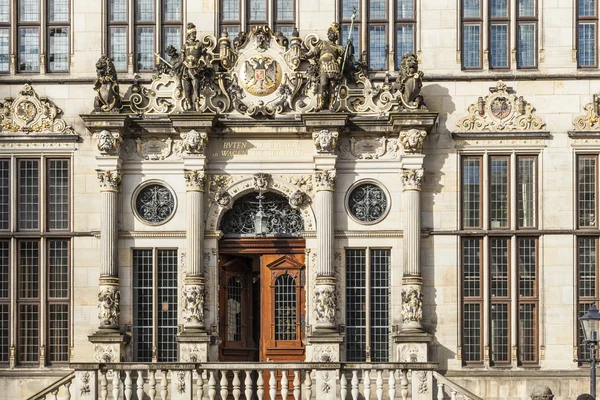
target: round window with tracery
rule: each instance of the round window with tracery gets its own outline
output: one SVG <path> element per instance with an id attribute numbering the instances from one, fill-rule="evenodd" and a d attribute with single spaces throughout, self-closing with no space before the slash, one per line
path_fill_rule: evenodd
<path id="1" fill-rule="evenodd" d="M 176 206 L 176 200 L 173 191 L 168 187 L 161 183 L 145 183 L 136 190 L 133 197 L 133 207 L 136 217 L 146 224 L 153 225 L 160 225 L 165 223 L 171 219 L 175 212 Z"/>
<path id="2" fill-rule="evenodd" d="M 366 183 L 359 183 L 350 188 L 347 196 L 346 203 L 347 209 L 351 217 L 356 221 L 363 224 L 374 224 L 382 220 L 387 214 L 389 210 L 389 201 L 386 193 L 379 185 L 370 182 Z"/>

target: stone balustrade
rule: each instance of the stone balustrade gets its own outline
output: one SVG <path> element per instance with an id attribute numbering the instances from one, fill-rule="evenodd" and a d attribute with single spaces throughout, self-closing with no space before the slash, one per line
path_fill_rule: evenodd
<path id="1" fill-rule="evenodd" d="M 375 399 L 379 400 L 398 399 L 433 399 L 432 373 L 437 367 L 436 363 L 239 363 L 218 362 L 214 363 L 150 363 L 146 364 L 126 363 L 85 363 L 71 364 L 74 372 L 51 386 L 52 390 L 42 391 L 28 400 L 49 399 L 86 399 L 117 400 L 151 399 L 172 400 L 279 399 L 307 400 L 329 398 L 344 399 Z M 424 386 L 428 381 L 429 387 Z"/>
<path id="2" fill-rule="evenodd" d="M 483 400 L 483 399 L 454 383 L 437 372 L 433 372 L 433 377 L 435 380 L 437 388 L 436 395 L 436 400 L 443 400 L 447 399 L 454 400 Z"/>

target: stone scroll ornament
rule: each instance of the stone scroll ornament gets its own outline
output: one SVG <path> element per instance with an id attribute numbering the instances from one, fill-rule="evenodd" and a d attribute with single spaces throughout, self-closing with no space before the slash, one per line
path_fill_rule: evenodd
<path id="1" fill-rule="evenodd" d="M 182 295 L 182 316 L 187 323 L 198 324 L 204 324 L 204 310 L 205 294 L 202 286 L 198 285 L 185 285 Z"/>
<path id="2" fill-rule="evenodd" d="M 402 318 L 404 323 L 408 323 L 415 322 L 420 323 L 422 319 L 423 293 L 419 290 L 414 288 L 408 289 L 403 289 L 401 293 L 402 305 Z"/>
<path id="3" fill-rule="evenodd" d="M 315 290 L 314 311 L 318 327 L 321 322 L 329 326 L 335 324 L 336 300 L 336 295 L 335 286 L 330 285 L 324 286 L 317 285 Z"/>
<path id="4" fill-rule="evenodd" d="M 495 132 L 518 131 L 524 132 L 529 131 L 540 131 L 545 127 L 545 123 L 535 113 L 535 108 L 521 96 L 517 96 L 503 81 L 498 81 L 495 87 L 490 88 L 490 93 L 485 98 L 479 97 L 477 103 L 471 104 L 468 108 L 469 114 L 459 120 L 457 124 L 458 132 Z"/>
<path id="5" fill-rule="evenodd" d="M 338 132 L 324 129 L 318 132 L 314 132 L 312 136 L 316 149 L 317 153 L 332 153 L 335 151 L 339 134 Z"/>
<path id="6" fill-rule="evenodd" d="M 120 291 L 117 287 L 111 286 L 100 286 L 100 291 L 98 295 L 98 317 L 100 321 L 100 328 L 113 328 L 118 327 L 120 312 Z"/>
<path id="7" fill-rule="evenodd" d="M 600 95 L 594 93 L 593 97 L 592 102 L 586 104 L 584 107 L 585 114 L 580 116 L 576 117 L 573 123 L 574 125 L 574 129 L 580 131 L 593 131 L 600 130 Z"/>
<path id="8" fill-rule="evenodd" d="M 406 110 L 425 110 L 421 92 L 423 74 L 418 68 L 418 60 L 416 54 L 409 54 L 402 59 L 399 78 L 394 82 L 390 82 L 390 76 L 370 74 L 366 62 L 355 57 L 354 44 L 338 44 L 341 31 L 340 24 L 334 23 L 328 28 L 326 39 L 311 33 L 302 39 L 296 28 L 289 39 L 280 32 L 274 32 L 267 26 L 253 26 L 249 32 L 240 32 L 232 41 L 225 28 L 218 39 L 210 34 L 199 38 L 194 23 L 188 23 L 181 53 L 171 46 L 166 49 L 166 59 L 162 58 L 150 85 L 143 85 L 139 79 L 135 79 L 121 105 L 117 95 L 116 78 L 107 58 L 101 58 L 98 65 L 99 78 L 96 111 L 118 111 L 137 115 L 200 112 L 243 115 L 255 118 L 271 118 L 278 114 L 301 114 L 323 111 L 378 114 Z"/>
<path id="9" fill-rule="evenodd" d="M 0 119 L 1 129 L 3 133 L 22 133 L 27 134 L 31 133 L 40 134 L 62 134 L 75 135 L 74 131 L 72 127 L 66 124 L 64 120 L 58 117 L 62 114 L 62 110 L 46 97 L 40 97 L 29 84 L 25 84 L 18 93 L 17 98 L 5 97 L 3 102 L 0 103 Z"/>
<path id="10" fill-rule="evenodd" d="M 94 100 L 94 112 L 120 112 L 122 106 L 122 102 L 119 90 L 118 80 L 116 70 L 113 61 L 104 53 L 98 60 L 96 64 L 96 69 L 97 77 L 94 83 L 94 89 L 97 93 L 97 94 Z"/>

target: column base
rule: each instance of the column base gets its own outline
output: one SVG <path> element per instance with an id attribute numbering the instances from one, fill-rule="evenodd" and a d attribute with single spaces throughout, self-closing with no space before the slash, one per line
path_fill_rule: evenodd
<path id="1" fill-rule="evenodd" d="M 336 278 L 333 276 L 318 276 L 316 279 L 314 298 L 315 330 L 315 334 L 337 334 L 335 319 L 337 305 L 336 286 Z"/>
<path id="2" fill-rule="evenodd" d="M 406 275 L 403 278 L 401 297 L 402 301 L 402 309 L 401 311 L 403 324 L 402 325 L 401 332 L 407 334 L 413 334 L 426 333 L 422 327 L 423 305 L 422 277 L 418 276 Z"/>
<path id="3" fill-rule="evenodd" d="M 307 348 L 306 362 L 329 363 L 331 362 L 335 363 L 340 361 L 341 346 L 344 340 L 343 336 L 338 333 L 330 334 L 321 334 L 316 332 L 306 338 Z M 317 392 L 319 399 L 334 400 L 338 399 L 338 390 L 336 382 L 337 372 L 337 364 L 330 370 L 318 370 L 315 375 L 315 379 L 314 388 L 321 388 L 329 387 L 328 391 L 322 390 Z"/>
<path id="4" fill-rule="evenodd" d="M 193 363 L 208 362 L 208 352 L 210 341 L 210 337 L 205 330 L 197 329 L 190 329 L 186 329 L 177 336 L 177 340 L 179 344 L 179 358 L 181 362 L 189 362 Z"/>
<path id="5" fill-rule="evenodd" d="M 125 355 L 124 346 L 130 342 L 130 336 L 121 332 L 117 329 L 100 329 L 88 337 L 89 341 L 94 344 L 94 361 L 102 363 L 115 363 L 125 361 Z"/>
<path id="6" fill-rule="evenodd" d="M 184 319 L 184 332 L 189 332 L 192 334 L 205 334 L 206 332 L 204 321 L 205 287 L 205 280 L 203 276 L 187 276 L 184 281 L 184 287 L 182 295 L 183 299 L 183 306 L 182 315 Z"/>

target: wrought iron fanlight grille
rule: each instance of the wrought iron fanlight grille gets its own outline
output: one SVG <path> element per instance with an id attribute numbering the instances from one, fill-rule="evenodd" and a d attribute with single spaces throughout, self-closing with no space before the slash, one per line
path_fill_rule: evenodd
<path id="1" fill-rule="evenodd" d="M 264 198 L 262 201 L 262 208 L 267 217 L 267 235 L 274 236 L 299 236 L 304 230 L 304 221 L 299 210 L 292 208 L 289 203 L 287 198 L 274 193 L 269 192 L 264 194 Z M 225 213 L 221 222 L 220 227 L 224 235 L 237 236 L 243 235 L 256 236 L 255 229 L 254 218 L 259 208 L 259 204 L 256 198 L 257 193 L 251 193 L 243 196 L 235 202 L 232 208 Z"/>
<path id="2" fill-rule="evenodd" d="M 350 194 L 348 200 L 348 208 L 351 215 L 359 221 L 367 223 L 373 223 L 383 218 L 386 212 L 388 205 L 388 200 L 384 191 L 377 185 L 370 183 L 365 183 L 354 188 Z"/>

